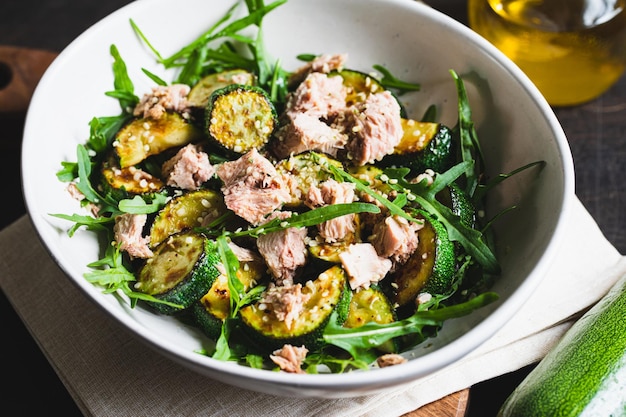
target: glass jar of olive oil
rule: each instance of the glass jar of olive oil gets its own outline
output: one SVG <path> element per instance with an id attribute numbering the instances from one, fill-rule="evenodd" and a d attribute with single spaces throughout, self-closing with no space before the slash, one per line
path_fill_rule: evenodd
<path id="1" fill-rule="evenodd" d="M 613 85 L 622 75 L 626 67 L 626 0 L 469 0 L 468 6 L 470 27 L 492 43 L 519 66 L 535 84 L 551 105 L 558 106 L 576 105 L 594 99 Z"/>

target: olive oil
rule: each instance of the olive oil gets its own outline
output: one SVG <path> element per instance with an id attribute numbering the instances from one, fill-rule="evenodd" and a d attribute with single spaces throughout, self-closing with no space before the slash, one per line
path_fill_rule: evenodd
<path id="1" fill-rule="evenodd" d="M 560 106 L 580 104 L 597 97 L 613 85 L 622 75 L 626 67 L 626 0 L 469 0 L 468 6 L 470 27 L 492 43 L 519 66 L 535 84 L 551 105 Z"/>

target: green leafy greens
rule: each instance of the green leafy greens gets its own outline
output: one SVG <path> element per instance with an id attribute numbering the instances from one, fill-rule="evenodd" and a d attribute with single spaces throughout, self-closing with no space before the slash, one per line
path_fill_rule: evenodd
<path id="1" fill-rule="evenodd" d="M 381 352 L 381 347 L 392 340 L 404 349 L 408 349 L 435 335 L 446 320 L 464 316 L 497 300 L 499 296 L 466 278 L 472 273 L 495 277 L 500 269 L 492 241 L 488 236 L 491 221 L 480 230 L 466 223 L 447 205 L 439 201 L 438 194 L 453 184 L 461 184 L 476 207 L 480 207 L 487 191 L 508 178 L 541 163 L 535 162 L 485 182 L 484 173 L 485 165 L 463 80 L 454 71 L 450 71 L 458 93 L 458 124 L 454 127 L 459 139 L 458 162 L 446 170 L 419 181 L 411 177 L 409 167 L 387 167 L 376 178 L 392 192 L 384 194 L 370 183 L 327 161 L 326 156 L 311 151 L 312 158 L 329 176 L 339 181 L 353 184 L 357 192 L 368 197 L 367 202 L 360 201 L 296 210 L 288 218 L 276 218 L 260 225 L 240 228 L 234 213 L 229 210 L 194 231 L 208 239 L 207 247 L 218 255 L 228 286 L 229 315 L 224 319 L 211 356 L 223 361 L 237 361 L 259 368 L 266 366 L 266 352 L 250 346 L 249 339 L 242 337 L 241 309 L 260 301 L 269 284 L 260 283 L 247 289 L 238 277 L 242 264 L 230 245 L 239 239 L 249 242 L 262 236 L 295 228 L 310 228 L 346 215 L 370 215 L 385 212 L 422 225 L 421 209 L 441 222 L 458 250 L 454 273 L 448 290 L 416 304 L 412 313 L 386 325 L 371 321 L 353 329 L 344 326 L 336 310 L 317 338 L 323 347 L 312 352 L 305 358 L 306 372 L 316 373 L 320 364 L 335 372 L 344 372 L 351 369 L 368 369 Z M 113 89 L 104 93 L 117 100 L 121 108 L 120 115 L 91 118 L 88 141 L 76 148 L 76 162 L 62 162 L 56 177 L 61 181 L 69 183 L 82 195 L 81 206 L 91 208 L 93 215 L 51 214 L 74 223 L 67 233 L 72 236 L 82 228 L 98 233 L 109 242 L 100 259 L 88 265 L 91 270 L 83 275 L 88 281 L 103 288 L 105 293 L 127 296 L 133 308 L 140 301 L 164 303 L 177 308 L 181 306 L 135 290 L 133 285 L 140 262 L 125 255 L 120 243 L 115 241 L 115 218 L 121 215 L 138 215 L 151 216 L 159 212 L 177 193 L 165 189 L 139 195 L 109 191 L 100 186 L 98 169 L 111 154 L 117 132 L 133 118 L 133 109 L 140 102 L 122 56 L 114 44 L 110 48 L 114 78 Z M 282 68 L 280 60 L 272 58 L 264 42 L 263 23 L 265 16 L 288 0 L 278 0 L 267 4 L 262 0 L 247 0 L 233 4 L 219 20 L 191 42 L 165 58 L 132 19 L 130 25 L 141 41 L 145 44 L 165 70 L 172 70 L 176 75 L 172 82 L 193 86 L 205 76 L 229 69 L 243 69 L 253 73 L 278 110 L 285 104 L 290 91 L 288 84 L 291 72 Z M 379 83 L 399 96 L 420 90 L 420 84 L 399 79 L 382 65 L 373 65 L 381 75 Z M 167 80 L 143 68 L 142 73 L 158 86 L 167 86 Z M 139 166 L 147 172 L 159 172 L 159 161 L 144 161 Z M 437 108 L 431 104 L 421 119 L 433 123 L 437 117 Z M 216 152 L 209 155 L 211 162 L 218 164 L 229 160 L 229 156 Z M 304 61 L 311 61 L 320 55 L 302 54 L 297 57 Z M 239 8 L 244 2 L 248 12 L 240 18 Z"/>

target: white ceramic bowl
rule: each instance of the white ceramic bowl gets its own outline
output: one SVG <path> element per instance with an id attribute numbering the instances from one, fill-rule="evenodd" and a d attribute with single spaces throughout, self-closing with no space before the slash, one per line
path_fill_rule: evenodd
<path id="1" fill-rule="evenodd" d="M 141 73 L 141 67 L 170 80 L 132 30 L 128 20 L 132 17 L 157 49 L 166 57 L 188 43 L 224 14 L 231 1 L 179 0 L 175 6 L 168 0 L 140 0 L 122 8 L 86 31 L 61 53 L 47 71 L 36 90 L 27 115 L 23 145 L 22 172 L 24 194 L 29 214 L 44 244 L 66 274 L 92 301 L 151 347 L 173 359 L 205 375 L 238 386 L 279 395 L 331 397 L 356 396 L 391 388 L 442 368 L 466 355 L 503 327 L 542 280 L 563 234 L 563 219 L 574 193 L 573 165 L 566 138 L 550 107 L 523 73 L 492 46 L 463 25 L 421 3 L 409 0 L 290 0 L 269 14 L 264 21 L 266 43 L 272 56 L 281 58 L 284 68 L 294 69 L 301 64 L 294 58 L 301 53 L 349 53 L 349 67 L 369 72 L 374 64 L 382 64 L 403 79 L 419 82 L 423 88 L 406 103 L 409 113 L 419 118 L 429 104 L 437 104 L 441 121 L 452 127 L 456 123 L 457 107 L 456 88 L 448 70 L 453 69 L 464 78 L 490 173 L 508 172 L 532 161 L 544 160 L 547 164 L 541 173 L 516 176 L 504 182 L 490 199 L 491 212 L 515 204 L 520 207 L 499 220 L 496 230 L 503 273 L 493 290 L 500 294 L 499 301 L 464 318 L 446 322 L 439 335 L 414 349 L 414 358 L 400 366 L 343 374 L 301 375 L 258 370 L 219 361 L 194 353 L 203 338 L 196 330 L 182 326 L 179 321 L 158 316 L 142 308 L 131 309 L 87 282 L 83 277 L 87 263 L 98 259 L 98 242 L 90 232 L 80 232 L 70 239 L 67 235 L 68 222 L 50 216 L 50 212 L 72 214 L 79 210 L 55 175 L 62 161 L 76 161 L 76 146 L 87 141 L 91 117 L 119 114 L 118 102 L 103 95 L 114 85 L 109 48 L 114 43 L 124 58 L 137 94 L 148 92 L 153 83 Z"/>

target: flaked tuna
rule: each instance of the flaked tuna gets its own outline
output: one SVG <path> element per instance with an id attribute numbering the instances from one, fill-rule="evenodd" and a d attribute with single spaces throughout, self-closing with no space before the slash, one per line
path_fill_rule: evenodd
<path id="1" fill-rule="evenodd" d="M 328 73 L 335 70 L 342 70 L 348 57 L 348 54 L 323 54 L 297 69 L 289 78 L 288 85 L 291 87 L 298 85 L 311 73 L 315 72 L 324 73 Z"/>
<path id="2" fill-rule="evenodd" d="M 340 76 L 329 77 L 325 74 L 320 72 L 311 72 L 299 85 L 297 89 L 288 96 L 285 112 L 281 118 L 281 125 L 272 144 L 272 152 L 279 158 L 284 158 L 307 151 L 312 150 L 323 152 L 334 157 L 344 146 L 348 137 L 340 130 L 329 125 L 333 119 L 346 112 L 346 97 L 347 91 Z"/>
<path id="3" fill-rule="evenodd" d="M 271 283 L 268 288 L 263 294 L 259 302 L 259 309 L 271 311 L 278 320 L 284 322 L 287 328 L 291 329 L 293 322 L 302 312 L 307 301 L 310 299 L 311 295 L 302 293 L 302 284 L 296 284 L 276 285 Z"/>
<path id="4" fill-rule="evenodd" d="M 340 76 L 329 77 L 325 74 L 319 73 L 311 73 L 306 78 L 298 87 L 295 91 L 288 96 L 285 112 L 289 118 L 298 113 L 304 113 L 321 118 L 327 118 L 332 116 L 345 109 L 346 96 L 347 91 Z"/>
<path id="5" fill-rule="evenodd" d="M 417 231 L 423 227 L 423 224 L 411 222 L 401 216 L 387 216 L 384 220 L 375 224 L 369 240 L 373 245 L 380 256 L 386 257 L 392 259 L 394 271 L 398 265 L 405 263 L 418 246 L 418 238 Z"/>
<path id="6" fill-rule="evenodd" d="M 264 234 L 257 238 L 257 247 L 261 255 L 264 259 L 275 281 L 281 285 L 293 283 L 298 268 L 306 264 L 307 258 L 307 249 L 306 245 L 307 229 L 290 227 L 285 229 Z M 284 218 L 289 217 L 290 213 L 286 212 L 282 212 L 278 215 Z"/>
<path id="7" fill-rule="evenodd" d="M 218 166 L 216 173 L 223 183 L 221 190 L 223 194 L 226 206 L 236 214 L 256 226 L 265 221 L 266 216 L 282 206 L 286 202 L 290 200 L 290 189 L 284 177 L 278 173 L 272 163 L 255 149 L 253 149 L 235 161 L 226 162 Z"/>
<path id="8" fill-rule="evenodd" d="M 369 243 L 358 243 L 349 245 L 346 251 L 342 252 L 339 256 L 343 267 L 347 274 L 351 289 L 364 288 L 368 288 L 372 283 L 376 283 L 385 277 L 390 270 L 392 266 L 391 260 L 379 256 L 376 251 L 373 245 Z"/>
<path id="9" fill-rule="evenodd" d="M 312 208 L 341 203 L 352 203 L 355 199 L 355 184 L 344 182 L 340 183 L 333 179 L 330 179 L 323 182 L 318 186 L 312 184 L 307 195 L 305 203 Z M 331 243 L 343 240 L 348 235 L 355 233 L 356 229 L 355 218 L 355 214 L 349 214 L 328 220 L 318 225 L 319 234 L 326 242 Z"/>
<path id="10" fill-rule="evenodd" d="M 149 237 L 142 237 L 143 229 L 147 220 L 147 214 L 135 214 L 125 213 L 115 217 L 114 234 L 114 239 L 120 246 L 120 250 L 126 251 L 132 258 L 149 258 L 153 256 L 153 253 L 149 247 Z"/>
<path id="11" fill-rule="evenodd" d="M 398 354 L 392 353 L 388 353 L 390 354 L 385 354 L 378 357 L 376 361 L 377 365 L 381 368 L 402 364 L 407 362 L 408 360 L 404 357 Z"/>
<path id="12" fill-rule="evenodd" d="M 401 140 L 403 133 L 403 129 L 401 124 L 400 107 L 397 101 L 390 92 L 386 91 L 380 93 L 370 94 L 364 102 L 360 102 L 348 110 L 343 119 L 344 126 L 349 137 L 345 147 L 348 154 L 348 158 L 354 165 L 359 166 L 379 161 L 385 156 L 392 153 L 395 147 Z"/>
<path id="13" fill-rule="evenodd" d="M 328 125 L 317 116 L 306 113 L 296 113 L 289 117 L 287 123 L 281 128 L 277 134 L 277 138 L 272 145 L 272 151 L 277 158 L 282 159 L 308 151 L 319 151 L 335 157 L 339 150 L 343 149 L 347 138 L 345 134 L 334 128 Z"/>
<path id="14" fill-rule="evenodd" d="M 189 108 L 187 97 L 190 91 L 190 87 L 185 84 L 174 84 L 167 86 L 159 86 L 153 87 L 151 93 L 145 94 L 133 110 L 133 115 L 146 118 L 159 119 L 168 111 L 183 113 L 188 112 Z"/>
<path id="15" fill-rule="evenodd" d="M 174 157 L 164 163 L 162 167 L 162 173 L 166 181 L 167 185 L 180 188 L 186 190 L 196 190 L 215 173 L 215 168 L 210 162 L 207 154 L 201 150 L 200 145 L 189 144 L 180 149 Z"/>
<path id="16" fill-rule="evenodd" d="M 302 364 L 308 353 L 308 349 L 304 346 L 299 347 L 288 344 L 285 344 L 282 348 L 274 351 L 270 357 L 273 362 L 283 371 L 291 373 L 305 373 L 301 368 Z"/>

